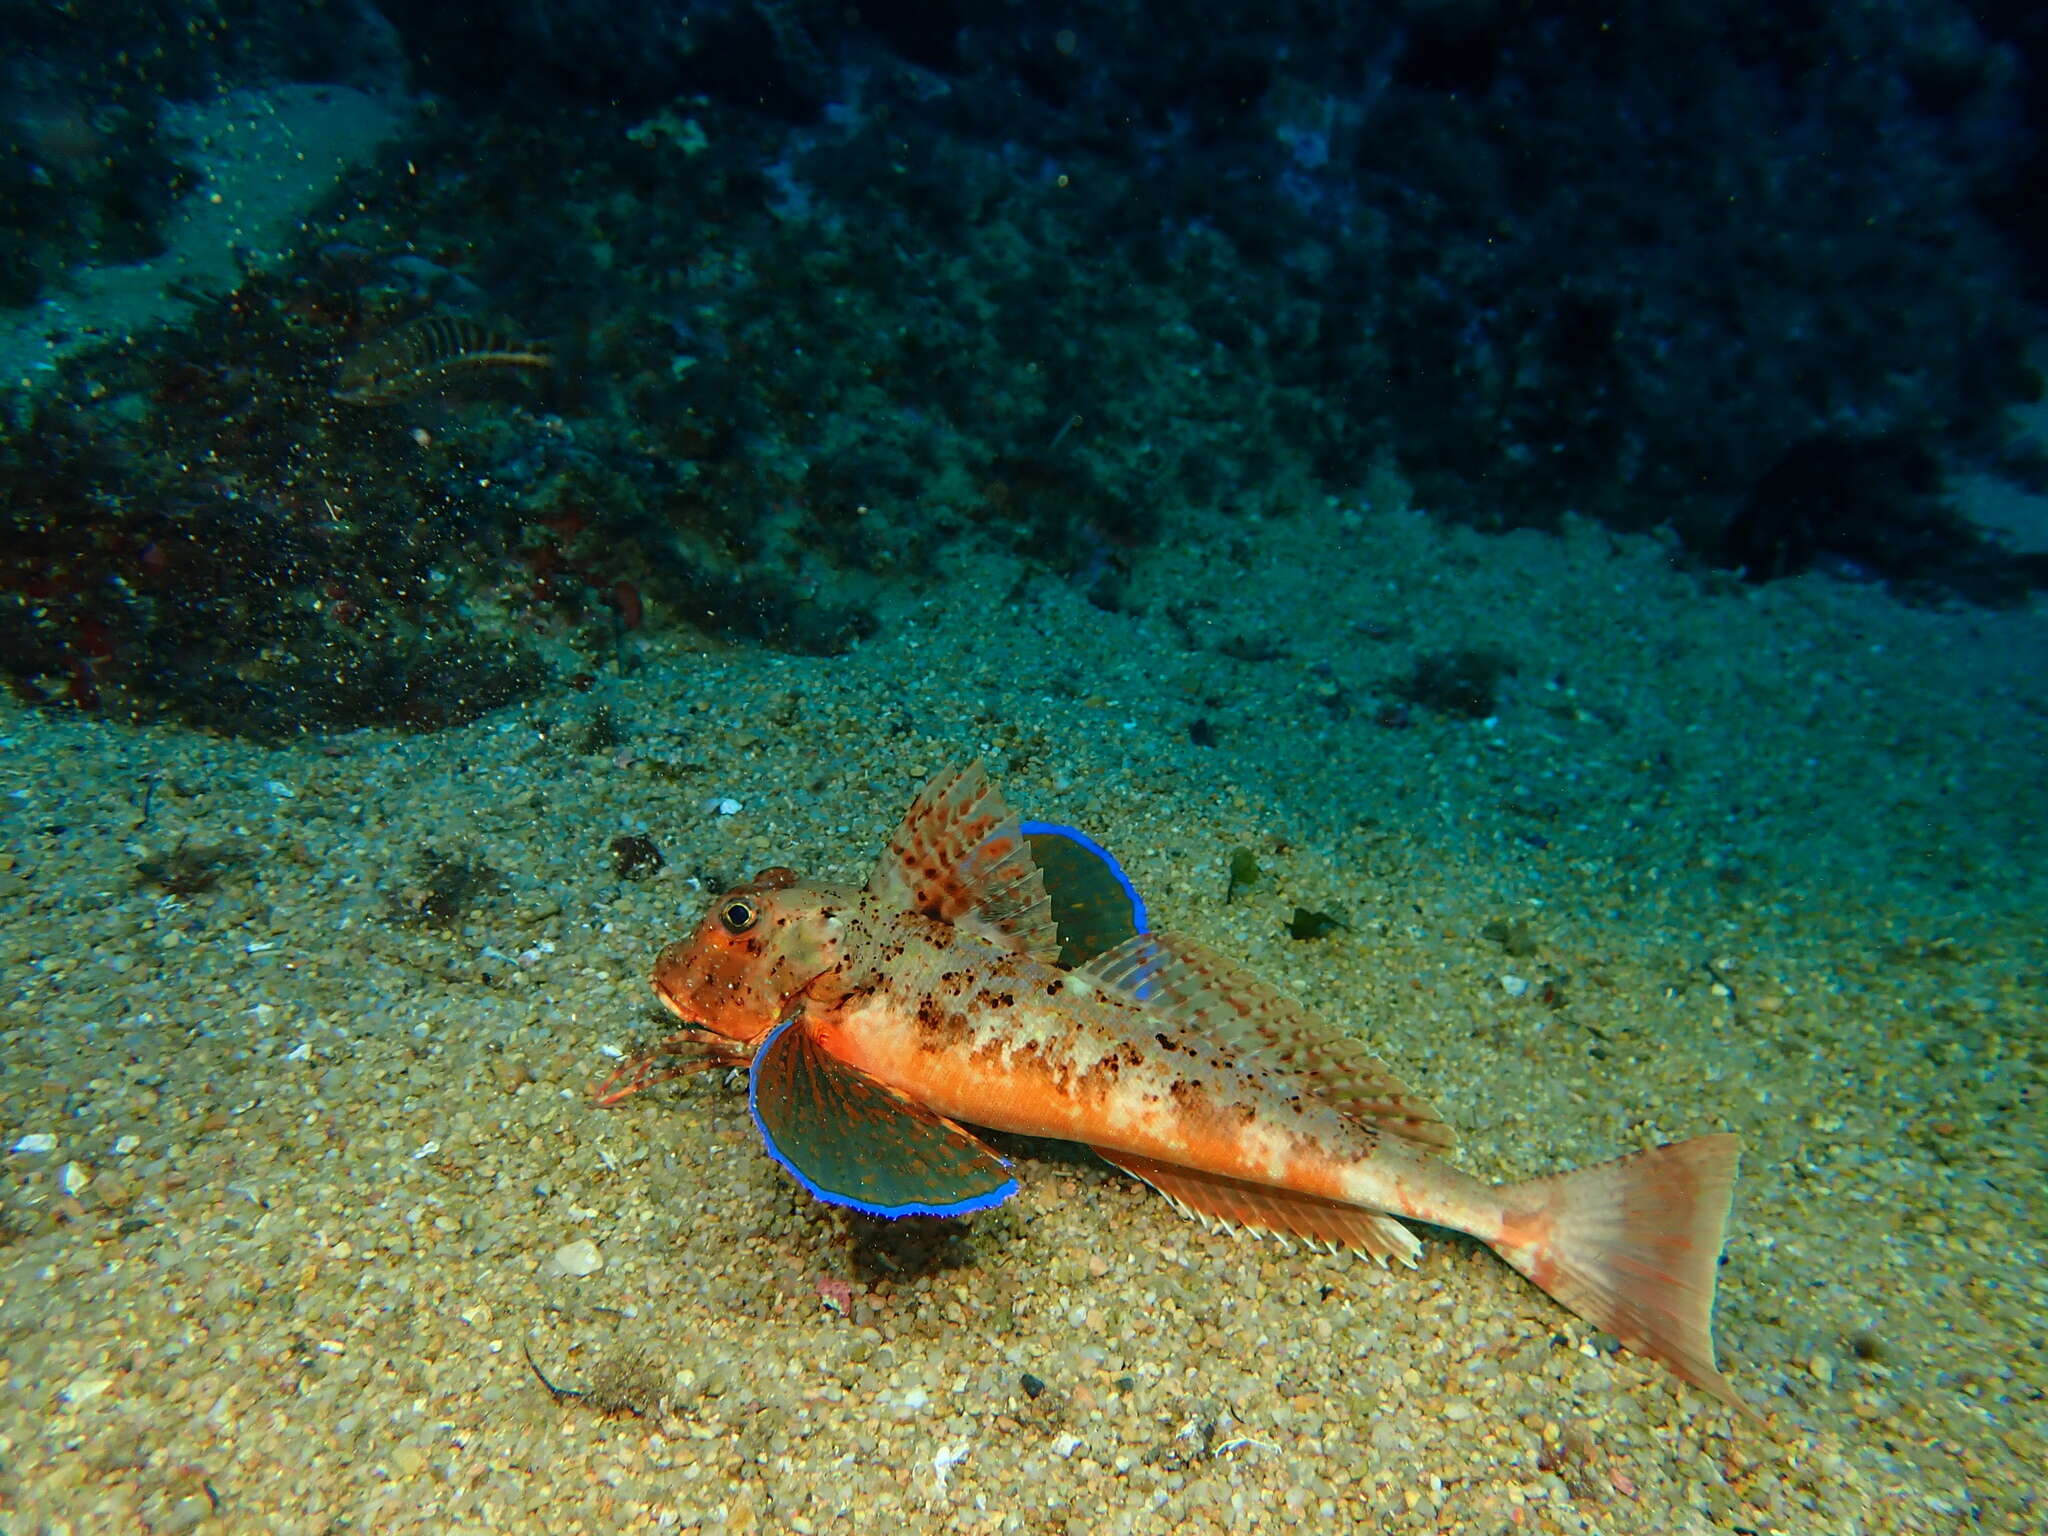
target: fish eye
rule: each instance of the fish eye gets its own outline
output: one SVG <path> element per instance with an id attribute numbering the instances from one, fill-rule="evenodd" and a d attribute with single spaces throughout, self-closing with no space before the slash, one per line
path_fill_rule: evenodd
<path id="1" fill-rule="evenodd" d="M 753 904 L 742 898 L 733 898 L 723 903 L 718 910 L 719 921 L 729 934 L 738 935 L 750 929 L 757 922 L 758 914 Z"/>

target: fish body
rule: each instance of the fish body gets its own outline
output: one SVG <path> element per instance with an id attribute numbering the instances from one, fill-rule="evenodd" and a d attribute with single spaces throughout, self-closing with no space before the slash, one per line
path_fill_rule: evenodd
<path id="1" fill-rule="evenodd" d="M 1739 1146 L 1733 1136 L 1705 1136 L 1567 1174 L 1493 1187 L 1443 1159 L 1455 1136 L 1433 1109 L 1358 1041 L 1200 944 L 1125 920 L 1078 952 L 1060 940 L 1076 906 L 1058 918 L 1041 864 L 1058 851 L 1048 836 L 1033 837 L 973 764 L 928 783 L 862 888 L 808 884 L 777 868 L 718 898 L 692 935 L 662 952 L 652 977 L 658 997 L 691 1027 L 680 1043 L 750 1068 L 750 1104 L 771 1154 L 820 1198 L 882 1214 L 963 1214 L 1005 1201 L 1018 1186 L 967 1125 L 1084 1143 L 1204 1221 L 1414 1263 L 1420 1246 L 1403 1217 L 1476 1236 L 1564 1305 L 1744 1413 L 1752 1412 L 1714 1365 L 1710 1307 Z M 1098 893 L 1077 905 L 1092 923 L 1104 905 Z"/>
<path id="2" fill-rule="evenodd" d="M 429 315 L 395 326 L 358 348 L 342 362 L 333 389 L 334 397 L 350 404 L 386 405 L 444 386 L 461 377 L 504 370 L 542 372 L 554 367 L 553 355 L 545 346 L 511 337 L 479 321 L 463 316 Z"/>
<path id="3" fill-rule="evenodd" d="M 1439 1160 L 1429 1167 L 1403 1150 L 1412 1145 L 1302 1089 L 1263 1051 L 1219 1039 L 1202 1021 L 1136 994 L 1095 969 L 1068 970 L 919 912 L 889 911 L 864 891 L 839 913 L 848 935 L 840 967 L 805 993 L 804 1017 L 823 1049 L 950 1119 L 1018 1134 L 1082 1142 L 1115 1159 L 1144 1160 L 1469 1229 L 1482 1186 Z M 1175 962 L 1218 961 L 1189 942 L 1168 940 Z M 1410 1258 L 1420 1244 L 1389 1222 L 1392 1252 Z"/>

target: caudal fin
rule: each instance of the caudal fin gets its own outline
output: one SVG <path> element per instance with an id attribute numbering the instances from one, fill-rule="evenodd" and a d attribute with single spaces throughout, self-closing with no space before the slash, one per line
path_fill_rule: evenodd
<path id="1" fill-rule="evenodd" d="M 1715 1366 L 1711 1321 L 1716 1278 L 1740 1146 L 1735 1135 L 1720 1134 L 1669 1144 L 1600 1165 L 1507 1186 L 1500 1191 L 1508 1210 L 1495 1251 L 1566 1308 L 1754 1420 L 1759 1417 Z"/>

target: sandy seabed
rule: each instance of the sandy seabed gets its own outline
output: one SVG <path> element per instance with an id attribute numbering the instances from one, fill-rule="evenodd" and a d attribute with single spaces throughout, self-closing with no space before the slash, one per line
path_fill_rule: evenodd
<path id="1" fill-rule="evenodd" d="M 1663 546 L 1590 529 L 1488 540 L 1410 515 L 1325 511 L 1262 527 L 1193 521 L 1177 547 L 1142 558 L 1125 613 L 1102 613 L 1059 580 L 983 554 L 884 613 L 881 636 L 837 660 L 643 643 L 631 672 L 432 736 L 349 735 L 276 748 L 15 709 L 0 718 L 0 1378 L 0 1529 L 6 1532 L 1359 1531 L 1698 1533 L 2038 1532 L 2044 1525 L 2044 1079 L 2048 1079 L 2048 623 L 2041 612 L 1926 611 L 1820 577 L 1755 590 L 1673 572 Z M 860 1223 L 810 1201 L 760 1152 L 736 1087 L 712 1073 L 597 1110 L 591 1085 L 659 1031 L 645 976 L 715 887 L 769 863 L 857 879 L 926 774 L 977 754 L 1021 810 L 1089 828 L 1124 858 L 1161 925 L 1196 934 L 1364 1034 L 1462 1130 L 1465 1166 L 1505 1180 L 1719 1128 L 1747 1143 L 1717 1314 L 1723 1366 L 1769 1422 L 1761 1431 L 1580 1325 L 1470 1240 L 1431 1230 L 1416 1272 L 1207 1232 L 1087 1154 L 1017 1148 L 1022 1196 L 972 1223 Z M 1390 678 L 1456 647 L 1491 648 L 1514 663 L 1491 720 L 1383 716 Z M 613 842 L 644 833 L 662 850 L 658 875 L 622 878 Z M 1296 905 L 1349 924 L 1312 942 L 1284 932 Z M 1226 904 L 1227 861 L 1244 846 L 1265 878 Z"/>

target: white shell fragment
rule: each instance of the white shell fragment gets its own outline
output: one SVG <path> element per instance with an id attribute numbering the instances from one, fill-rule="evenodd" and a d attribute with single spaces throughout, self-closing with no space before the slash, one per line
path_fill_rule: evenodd
<path id="1" fill-rule="evenodd" d="M 581 1278 L 594 1274 L 604 1267 L 604 1258 L 596 1243 L 588 1238 L 567 1243 L 557 1248 L 548 1261 L 547 1268 L 550 1273 L 560 1277 Z"/>
<path id="2" fill-rule="evenodd" d="M 78 1196 L 91 1184 L 92 1172 L 78 1161 L 68 1161 L 59 1173 L 59 1185 L 67 1195 Z"/>
<path id="3" fill-rule="evenodd" d="M 971 1451 L 971 1443 L 962 1442 L 956 1445 L 942 1446 L 934 1452 L 931 1460 L 936 1494 L 942 1498 L 948 1493 L 951 1469 L 965 1459 Z"/>
<path id="4" fill-rule="evenodd" d="M 54 1151 L 58 1145 L 56 1135 L 49 1133 L 32 1133 L 20 1137 L 13 1145 L 11 1150 L 16 1153 L 46 1154 Z"/>

